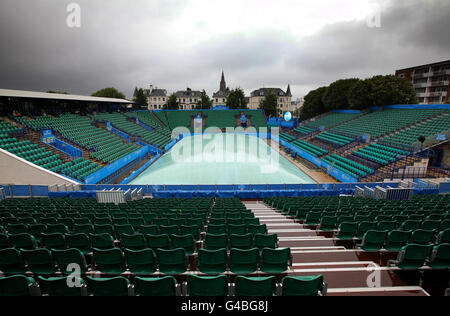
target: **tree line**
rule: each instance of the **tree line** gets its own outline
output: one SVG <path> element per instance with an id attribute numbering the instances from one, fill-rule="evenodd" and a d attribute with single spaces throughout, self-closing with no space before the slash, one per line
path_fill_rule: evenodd
<path id="1" fill-rule="evenodd" d="M 401 104 L 417 104 L 418 100 L 415 89 L 409 80 L 390 75 L 386 76 L 375 76 L 364 80 L 356 78 L 344 79 L 336 81 L 331 84 L 327 87 L 321 87 L 311 91 L 306 95 L 304 104 L 300 111 L 299 116 L 302 121 L 330 111 L 345 109 L 361 110 L 375 106 L 383 106 Z"/>

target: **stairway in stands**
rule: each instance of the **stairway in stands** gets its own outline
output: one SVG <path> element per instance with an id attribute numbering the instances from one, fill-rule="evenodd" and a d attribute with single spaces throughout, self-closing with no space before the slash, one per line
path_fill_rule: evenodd
<path id="1" fill-rule="evenodd" d="M 398 275 L 398 269 L 387 267 L 387 259 L 396 258 L 396 254 L 387 254 L 369 253 L 342 245 L 328 233 L 324 233 L 307 227 L 291 218 L 287 217 L 260 201 L 244 201 L 245 206 L 253 212 L 260 220 L 261 224 L 266 224 L 270 234 L 277 234 L 279 238 L 279 247 L 290 247 L 293 257 L 293 264 L 290 275 L 297 276 L 309 276 L 322 274 L 328 284 L 328 296 L 363 296 L 367 295 L 376 296 L 424 296 L 428 295 L 419 285 L 408 279 L 403 278 Z M 380 287 L 368 287 L 368 281 L 374 272 L 373 268 L 379 269 L 379 276 L 375 277 L 380 281 Z"/>

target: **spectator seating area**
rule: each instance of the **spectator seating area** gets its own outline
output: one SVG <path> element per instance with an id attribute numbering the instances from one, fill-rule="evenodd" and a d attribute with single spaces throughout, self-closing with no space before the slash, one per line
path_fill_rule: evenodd
<path id="1" fill-rule="evenodd" d="M 357 156 L 370 161 L 380 164 L 385 166 L 392 162 L 396 161 L 398 156 L 406 156 L 411 153 L 391 147 L 386 146 L 377 144 L 374 143 L 368 146 L 353 152 L 353 155 Z"/>
<path id="2" fill-rule="evenodd" d="M 74 114 L 65 114 L 56 118 L 48 116 L 44 116 L 33 119 L 28 119 L 18 116 L 17 121 L 24 126 L 31 128 L 36 131 L 40 131 L 44 129 L 51 129 L 61 136 L 62 140 L 66 140 L 69 142 L 90 152 L 90 158 L 105 164 L 112 163 L 124 157 L 141 148 L 138 144 L 125 143 L 120 137 L 105 130 L 94 126 L 90 118 Z"/>
<path id="3" fill-rule="evenodd" d="M 101 166 L 81 158 L 71 161 L 63 162 L 60 156 L 48 150 L 44 147 L 40 147 L 28 140 L 24 141 L 19 141 L 17 138 L 8 136 L 11 133 L 17 132 L 18 128 L 7 122 L 1 121 L 0 124 L 1 128 L 0 133 L 0 148 L 1 148 L 13 154 L 34 164 L 50 171 L 64 175 L 80 181 L 84 180 L 86 177 L 102 168 Z"/>
<path id="4" fill-rule="evenodd" d="M 395 109 L 386 109 L 388 110 L 375 111 L 354 120 L 339 125 L 330 129 L 330 132 L 343 133 L 346 135 L 353 135 L 357 136 L 364 135 L 369 135 L 375 138 L 388 134 L 424 120 L 429 119 L 442 114 L 448 110 L 423 109 L 419 110 Z"/>
<path id="5" fill-rule="evenodd" d="M 74 262 L 80 266 L 84 294 L 95 295 L 140 295 L 175 294 L 212 296 L 217 295 L 255 296 L 286 295 L 316 295 L 325 294 L 323 277 L 289 277 L 282 279 L 275 278 L 286 274 L 292 263 L 290 248 L 278 248 L 278 236 L 267 232 L 267 226 L 259 224 L 259 220 L 239 199 L 227 198 L 198 198 L 194 199 L 146 199 L 119 205 L 99 204 L 94 199 L 13 199 L 0 202 L 0 270 L 4 276 L 0 280 L 0 294 L 28 295 L 33 293 L 26 290 L 22 286 L 33 284 L 42 295 L 80 295 L 77 291 L 64 286 L 67 275 L 73 272 L 67 267 Z M 231 276 L 234 283 L 228 288 Z M 222 284 L 222 289 L 218 291 L 218 284 Z"/>
<path id="6" fill-rule="evenodd" d="M 315 136 L 315 138 L 325 142 L 327 142 L 341 147 L 346 145 L 354 141 L 352 138 L 344 136 L 326 132 L 325 132 Z"/>
<path id="7" fill-rule="evenodd" d="M 333 155 L 328 156 L 323 159 L 325 162 L 346 173 L 352 176 L 357 179 L 364 177 L 375 172 L 376 171 L 366 166 L 360 164 L 352 160 L 340 156 L 335 154 L 331 154 Z"/>
<path id="8" fill-rule="evenodd" d="M 348 197 L 283 198 L 266 198 L 264 202 L 287 216 L 295 218 L 307 227 L 312 227 L 322 232 L 333 232 L 336 239 L 347 242 L 356 247 L 368 252 L 388 251 L 393 252 L 399 252 L 398 259 L 389 263 L 403 269 L 418 269 L 426 266 L 433 269 L 442 269 L 446 270 L 450 268 L 450 212 L 450 195 L 424 195 L 416 196 L 411 201 L 386 201 Z"/>
<path id="9" fill-rule="evenodd" d="M 296 140 L 297 139 L 293 136 L 283 132 L 281 132 L 280 135 L 280 139 L 284 140 L 288 142 L 291 142 Z"/>
<path id="10" fill-rule="evenodd" d="M 317 118 L 312 121 L 306 123 L 305 126 L 311 128 L 318 128 L 323 127 L 327 129 L 328 129 L 353 119 L 356 118 L 362 114 L 344 113 L 330 113 L 318 118 Z"/>
<path id="11" fill-rule="evenodd" d="M 295 129 L 294 130 L 294 131 L 299 133 L 302 134 L 307 135 L 312 133 L 316 130 L 315 129 L 303 126 Z"/>
<path id="12" fill-rule="evenodd" d="M 137 137 L 141 138 L 144 142 L 158 147 L 163 148 L 169 143 L 171 142 L 170 136 L 163 135 L 159 133 L 157 133 L 128 120 L 126 116 L 120 113 L 102 113 L 92 117 L 93 119 L 101 122 L 110 122 L 113 127 L 133 137 Z"/>
<path id="13" fill-rule="evenodd" d="M 315 157 L 319 157 L 328 154 L 328 151 L 315 145 L 314 145 L 302 140 L 297 140 L 291 143 L 298 148 L 305 151 L 310 154 L 314 156 Z"/>
<path id="14" fill-rule="evenodd" d="M 446 134 L 450 128 L 450 113 L 446 113 L 446 115 L 428 121 L 414 126 L 406 129 L 395 134 L 389 136 L 383 139 L 383 141 L 391 142 L 395 144 L 406 145 L 411 145 L 418 142 L 418 138 L 421 136 L 429 137 L 427 136 L 434 136 L 437 134 Z"/>

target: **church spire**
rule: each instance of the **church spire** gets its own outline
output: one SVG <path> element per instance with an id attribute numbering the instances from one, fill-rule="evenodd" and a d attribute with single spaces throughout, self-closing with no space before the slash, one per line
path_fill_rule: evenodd
<path id="1" fill-rule="evenodd" d="M 220 91 L 226 91 L 226 83 L 224 73 L 224 71 L 222 71 L 222 75 L 220 85 Z"/>
<path id="2" fill-rule="evenodd" d="M 291 89 L 290 88 L 290 84 L 289 84 L 287 89 L 287 93 L 286 91 L 287 96 L 292 97 Z"/>

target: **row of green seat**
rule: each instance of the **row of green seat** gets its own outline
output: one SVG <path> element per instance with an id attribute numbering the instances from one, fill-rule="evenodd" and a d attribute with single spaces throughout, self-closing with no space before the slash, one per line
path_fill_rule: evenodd
<path id="1" fill-rule="evenodd" d="M 319 118 L 317 118 L 307 123 L 306 126 L 312 128 L 317 128 L 322 127 L 327 128 L 327 129 L 338 125 L 358 117 L 361 114 L 345 113 L 334 113 L 334 112 L 325 115 Z"/>
<path id="2" fill-rule="evenodd" d="M 88 266 L 82 253 L 79 249 L 49 250 L 44 248 L 29 250 L 9 248 L 0 251 L 0 271 L 7 275 L 16 274 L 22 274 L 28 271 L 37 275 L 73 274 L 71 265 L 76 264 L 80 267 L 79 274 L 85 274 L 94 270 L 103 275 L 120 275 L 128 271 L 135 275 L 151 275 L 157 272 L 169 275 L 180 275 L 194 269 L 188 261 L 188 256 L 183 248 L 171 249 L 141 249 L 137 250 L 113 248 L 109 249 L 93 249 L 93 264 Z M 226 249 L 211 250 L 199 249 L 197 268 L 199 272 L 214 275 L 230 272 L 236 274 L 245 274 L 260 273 L 277 274 L 286 273 L 292 263 L 291 252 L 289 248 L 277 249 L 265 248 L 260 251 L 256 248 L 250 249 L 240 249 L 232 248 L 228 254 Z"/>
<path id="3" fill-rule="evenodd" d="M 440 234 L 436 239 L 435 231 L 429 230 L 418 230 L 410 232 L 400 231 L 395 230 L 391 231 L 383 230 L 368 230 L 363 237 L 360 247 L 362 249 L 369 252 L 379 251 L 383 249 L 394 251 L 400 251 L 405 246 L 409 244 L 432 245 L 437 246 L 441 244 L 449 244 L 450 233 L 450 229 L 440 233 Z M 346 231 L 341 234 L 345 239 L 345 235 L 350 236 L 351 232 L 350 227 L 341 228 Z"/>
<path id="4" fill-rule="evenodd" d="M 314 145 L 302 140 L 297 140 L 292 143 L 292 144 L 300 149 L 301 149 L 316 157 L 322 156 L 328 154 L 328 151 L 324 149 Z"/>
<path id="5" fill-rule="evenodd" d="M 22 117 L 16 118 L 19 123 L 36 131 L 40 131 L 43 129 L 51 129 L 56 132 L 66 141 L 91 152 L 90 157 L 105 163 L 112 163 L 130 154 L 134 151 L 138 150 L 140 146 L 136 144 L 126 143 L 118 136 L 103 129 L 95 127 L 89 117 L 72 114 L 64 114 L 57 118 L 46 116 L 37 117 L 31 120 Z"/>
<path id="6" fill-rule="evenodd" d="M 391 143 L 403 145 L 412 145 L 419 142 L 418 141 L 419 136 L 423 136 L 427 137 L 436 135 L 437 134 L 447 134 L 450 129 L 450 113 L 447 113 L 445 116 L 434 119 L 401 131 L 400 132 L 389 136 L 382 141 L 392 142 Z"/>
<path id="7" fill-rule="evenodd" d="M 288 142 L 291 142 L 296 140 L 296 138 L 291 135 L 287 134 L 283 132 L 281 134 L 280 132 L 280 137 L 283 141 L 284 140 Z"/>
<path id="8" fill-rule="evenodd" d="M 346 135 L 353 135 L 358 136 L 365 135 L 369 135 L 374 138 L 378 138 L 384 135 L 409 126 L 416 123 L 435 117 L 444 113 L 449 110 L 429 109 L 387 109 L 379 111 L 375 111 L 355 119 L 349 122 L 344 123 L 332 128 L 330 132 L 343 133 Z"/>
<path id="9" fill-rule="evenodd" d="M 315 129 L 304 126 L 301 126 L 301 127 L 294 129 L 294 131 L 302 134 L 307 135 L 312 133 L 316 130 Z"/>
<path id="10" fill-rule="evenodd" d="M 122 296 L 163 297 L 185 296 L 198 297 L 242 296 L 267 297 L 275 295 L 282 296 L 325 296 L 327 287 L 322 275 L 301 277 L 284 277 L 279 285 L 274 276 L 266 277 L 253 277 L 237 276 L 233 284 L 229 282 L 227 276 L 223 275 L 212 277 L 199 276 L 190 274 L 182 289 L 175 278 L 171 277 L 149 278 L 135 277 L 132 282 L 123 276 L 108 278 L 96 278 L 88 276 L 84 279 L 79 278 L 80 287 L 68 287 L 68 277 L 48 278 L 38 276 L 37 281 L 33 278 L 20 275 L 0 278 L 0 296 L 50 296 L 59 297 L 64 296 L 73 297 L 90 295 L 95 296 L 118 297 Z"/>
<path id="11" fill-rule="evenodd" d="M 352 138 L 336 134 L 325 132 L 324 132 L 314 137 L 320 140 L 341 146 L 341 147 L 346 145 L 354 141 Z"/>
<path id="12" fill-rule="evenodd" d="M 120 113 L 100 113 L 92 117 L 94 120 L 102 122 L 110 122 L 112 126 L 125 133 L 131 136 L 135 137 L 139 137 L 145 142 L 151 145 L 158 146 L 156 147 L 164 148 L 167 144 L 171 142 L 171 138 L 167 136 L 149 130 L 139 125 L 134 122 L 129 121 L 126 116 Z"/>

